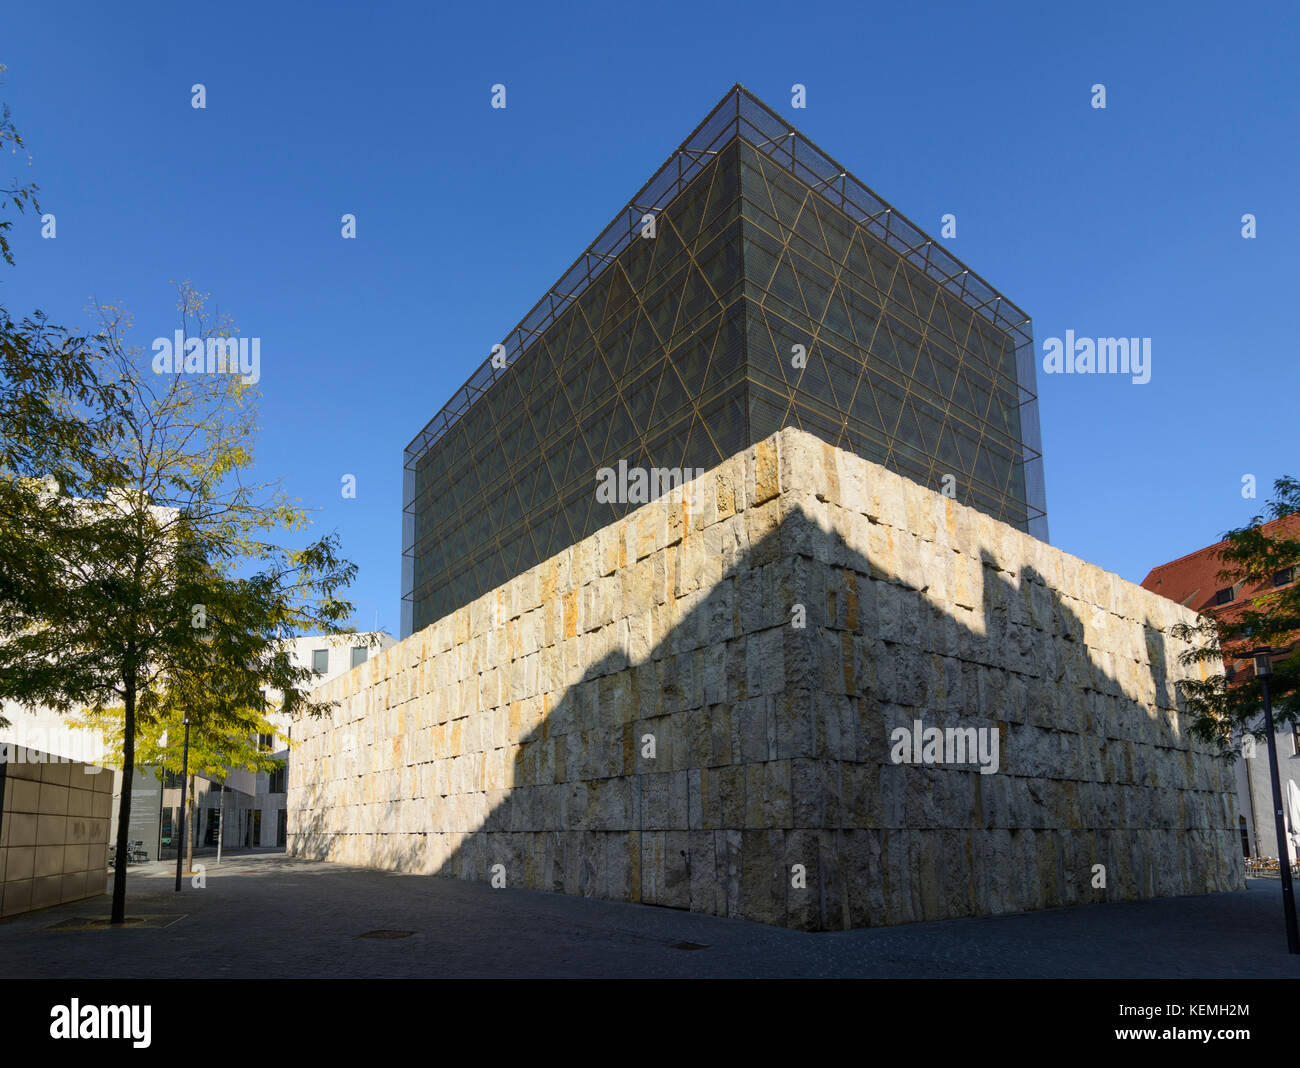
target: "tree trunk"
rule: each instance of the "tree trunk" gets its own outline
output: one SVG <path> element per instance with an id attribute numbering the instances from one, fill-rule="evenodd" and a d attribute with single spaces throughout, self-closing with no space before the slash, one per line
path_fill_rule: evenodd
<path id="1" fill-rule="evenodd" d="M 127 875 L 129 823 L 134 766 L 135 690 L 133 679 L 127 679 L 124 690 L 124 732 L 122 782 L 115 849 L 116 853 L 110 922 L 114 925 L 122 925 L 125 920 L 125 900 Z"/>

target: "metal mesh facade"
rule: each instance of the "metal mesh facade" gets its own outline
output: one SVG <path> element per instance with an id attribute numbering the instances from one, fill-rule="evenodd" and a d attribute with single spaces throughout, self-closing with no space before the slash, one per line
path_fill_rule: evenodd
<path id="1" fill-rule="evenodd" d="M 957 499 L 1026 531 L 1034 511 L 1026 495 L 1022 444 L 1021 395 L 1016 368 L 1016 337 L 978 314 L 777 163 L 744 145 L 742 149 L 745 293 L 750 302 L 746 319 L 749 434 L 757 441 L 785 426 L 797 426 L 938 491 L 948 484 Z M 792 355 L 797 345 L 805 350 L 797 367 Z"/>
<path id="2" fill-rule="evenodd" d="M 950 482 L 956 498 L 1044 539 L 1047 535 L 1030 324 L 1026 317 L 738 85 L 505 341 L 504 367 L 487 360 L 405 451 L 403 635 L 419 629 L 637 507 L 598 503 L 595 472 L 604 466 L 708 468 L 785 425 L 796 425 L 938 490 Z M 655 215 L 655 237 L 641 237 L 646 214 Z M 807 353 L 802 368 L 791 357 L 797 344 Z"/>

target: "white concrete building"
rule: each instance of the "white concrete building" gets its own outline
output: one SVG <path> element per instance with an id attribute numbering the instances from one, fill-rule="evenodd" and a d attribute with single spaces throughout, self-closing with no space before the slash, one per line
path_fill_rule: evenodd
<path id="1" fill-rule="evenodd" d="M 8 743 L 34 749 L 72 761 L 102 766 L 113 758 L 100 730 L 72 726 L 77 713 L 61 714 L 51 709 L 43 707 L 31 710 L 9 701 L 0 701 L 0 716 L 9 721 L 9 727 L 0 727 L 0 743 Z"/>
<path id="2" fill-rule="evenodd" d="M 1276 829 L 1271 778 L 1266 740 L 1258 740 L 1249 754 L 1236 758 L 1235 769 L 1244 851 L 1249 856 L 1278 858 L 1281 854 Z M 1275 735 L 1284 822 L 1287 832 L 1286 850 L 1290 861 L 1294 863 L 1300 853 L 1297 847 L 1300 831 L 1300 779 L 1300 728 L 1290 725 L 1277 728 Z"/>
<path id="3" fill-rule="evenodd" d="M 18 749 L 34 751 L 57 759 L 106 769 L 103 774 L 111 779 L 111 815 L 108 842 L 114 841 L 121 789 L 121 772 L 108 770 L 113 761 L 113 753 L 100 730 L 75 727 L 72 722 L 78 718 L 75 712 L 63 714 L 46 707 L 29 709 L 10 701 L 0 701 L 0 717 L 8 721 L 8 725 L 0 728 L 0 759 L 10 759 L 9 754 Z M 15 754 L 14 759 L 20 762 L 23 758 L 21 754 Z"/>
<path id="4" fill-rule="evenodd" d="M 283 769 L 272 773 L 230 770 L 223 785 L 203 777 L 195 780 L 195 849 L 215 847 L 219 827 L 223 848 L 283 848 L 286 838 L 286 802 L 287 764 L 292 758 L 289 717 L 273 711 L 267 717 L 276 727 L 275 734 L 259 739 L 264 752 L 285 763 Z M 296 664 L 314 670 L 323 684 L 361 665 L 371 655 L 396 643 L 396 639 L 384 632 L 362 632 L 357 634 L 330 636 L 309 634 L 292 641 L 291 656 Z M 173 786 L 165 785 L 155 803 L 159 806 L 158 840 L 160 848 L 170 845 L 172 820 L 180 801 L 179 781 Z M 266 696 L 273 706 L 278 703 L 280 694 L 270 690 Z M 151 857 L 156 851 L 146 844 Z"/>

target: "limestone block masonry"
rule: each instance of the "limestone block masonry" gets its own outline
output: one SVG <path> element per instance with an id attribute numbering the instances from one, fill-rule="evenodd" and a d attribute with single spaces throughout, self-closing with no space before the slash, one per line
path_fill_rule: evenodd
<path id="1" fill-rule="evenodd" d="M 1194 613 L 800 430 L 786 429 L 555 556 L 321 688 L 336 704 L 332 717 L 295 722 L 289 788 L 289 852 L 298 856 L 680 908 L 814 931 L 1245 887 L 1233 815 L 1231 770 L 1190 737 L 1174 686 L 1187 673 L 1169 629 Z M 916 728 L 978 728 L 998 764 L 938 763 L 894 739 Z"/>
<path id="2" fill-rule="evenodd" d="M 0 914 L 6 917 L 105 893 L 108 884 L 107 852 L 114 777 L 111 771 L 9 744 L 0 745 L 0 781 L 3 785 L 3 804 L 0 810 Z"/>

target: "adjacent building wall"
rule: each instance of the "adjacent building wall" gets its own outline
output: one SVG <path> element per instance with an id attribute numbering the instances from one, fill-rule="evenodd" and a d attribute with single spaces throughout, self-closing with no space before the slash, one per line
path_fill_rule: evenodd
<path id="1" fill-rule="evenodd" d="M 289 787 L 289 853 L 301 856 L 675 907 L 807 929 L 834 929 L 1243 887 L 1230 769 L 1191 740 L 1174 689 L 1183 672 L 1169 628 L 1194 614 L 1096 567 L 796 429 L 787 429 L 510 581 L 322 688 L 338 704 L 332 718 L 297 721 Z M 894 762 L 895 730 L 922 727 L 977 727 L 997 736 L 998 769 Z"/>
<path id="2" fill-rule="evenodd" d="M 113 773 L 92 765 L 59 761 L 49 754 L 5 746 L 0 772 L 3 783 L 3 806 L 0 813 L 0 913 L 5 917 L 105 893 L 107 886 L 107 845 L 113 792 Z"/>
<path id="3" fill-rule="evenodd" d="M 1267 745 L 1267 739 L 1257 741 L 1254 757 L 1241 757 L 1236 760 L 1239 810 L 1246 816 L 1255 849 L 1254 856 L 1280 858 Z M 1279 782 L 1282 793 L 1284 824 L 1288 832 L 1287 855 L 1294 862 L 1298 853 L 1295 839 L 1297 832 L 1289 802 L 1289 785 L 1293 782 L 1300 786 L 1300 748 L 1297 744 L 1297 734 L 1289 724 L 1275 731 L 1275 743 L 1279 768 Z"/>

